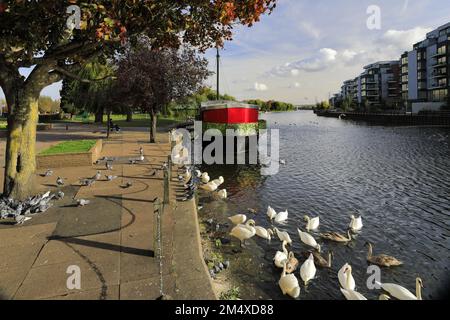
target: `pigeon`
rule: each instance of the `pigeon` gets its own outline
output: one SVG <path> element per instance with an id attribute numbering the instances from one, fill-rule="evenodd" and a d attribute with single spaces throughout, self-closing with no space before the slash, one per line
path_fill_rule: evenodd
<path id="1" fill-rule="evenodd" d="M 110 162 L 106 162 L 105 167 L 106 165 L 106 170 L 113 170 L 113 167 L 111 163 Z"/>
<path id="2" fill-rule="evenodd" d="M 48 170 L 44 173 L 40 175 L 43 177 L 47 177 L 52 176 L 53 172 L 53 171 L 49 169 L 50 170 Z"/>
<path id="3" fill-rule="evenodd" d="M 155 176 L 156 174 L 156 170 L 155 170 L 150 174 L 148 175 L 150 176 Z"/>
<path id="4" fill-rule="evenodd" d="M 64 182 L 62 178 L 60 177 L 58 177 L 56 181 L 56 184 L 59 186 L 63 186 L 64 184 Z"/>
<path id="5" fill-rule="evenodd" d="M 118 178 L 117 176 L 107 175 L 106 176 L 107 181 L 111 181 Z"/>
<path id="6" fill-rule="evenodd" d="M 140 155 L 143 155 L 144 153 L 144 151 L 142 147 L 140 147 L 139 150 Z"/>
<path id="7" fill-rule="evenodd" d="M 98 172 L 91 178 L 96 181 L 100 179 L 101 178 L 101 174 L 100 171 L 96 171 Z"/>
<path id="8" fill-rule="evenodd" d="M 90 202 L 90 200 L 80 199 L 77 200 L 77 205 L 80 207 L 88 205 Z"/>
<path id="9" fill-rule="evenodd" d="M 82 179 L 84 180 L 80 180 L 81 185 L 84 186 L 89 186 L 89 187 L 93 184 L 95 180 L 93 179 Z"/>
<path id="10" fill-rule="evenodd" d="M 142 162 L 143 160 L 144 162 L 145 158 L 143 154 L 142 153 L 138 159 L 138 160 Z"/>
<path id="11" fill-rule="evenodd" d="M 15 217 L 16 225 L 24 224 L 23 223 L 32 219 L 31 217 L 27 217 L 20 215 L 18 215 Z"/>
<path id="12" fill-rule="evenodd" d="M 132 165 L 136 164 L 136 160 L 129 160 L 129 163 Z"/>
<path id="13" fill-rule="evenodd" d="M 282 165 L 285 165 L 286 163 L 286 161 L 282 159 L 278 162 Z"/>
<path id="14" fill-rule="evenodd" d="M 188 192 L 183 198 L 182 198 L 179 200 L 183 202 L 192 200 L 194 198 L 195 194 L 195 192 L 193 191 Z"/>
<path id="15" fill-rule="evenodd" d="M 63 199 L 65 195 L 64 192 L 60 191 L 59 191 L 54 195 L 55 199 L 59 200 Z"/>
<path id="16" fill-rule="evenodd" d="M 131 182 L 127 182 L 124 187 L 124 188 L 128 188 L 132 186 L 132 183 Z"/>

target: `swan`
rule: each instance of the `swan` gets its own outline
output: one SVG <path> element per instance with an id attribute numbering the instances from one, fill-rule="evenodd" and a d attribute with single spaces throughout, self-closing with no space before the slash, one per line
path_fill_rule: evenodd
<path id="1" fill-rule="evenodd" d="M 348 238 L 341 234 L 336 232 L 332 232 L 322 233 L 320 235 L 321 238 L 332 241 L 337 242 L 345 243 L 353 240 L 352 239 L 351 235 L 349 230 L 347 234 L 347 236 L 348 234 Z"/>
<path id="2" fill-rule="evenodd" d="M 231 230 L 230 235 L 231 236 L 235 237 L 240 240 L 240 244 L 242 248 L 244 244 L 245 246 L 245 240 L 247 240 L 253 237 L 256 233 L 256 231 L 252 224 L 254 225 L 254 221 L 252 220 L 248 220 L 245 226 L 241 224 L 236 226 Z"/>
<path id="3" fill-rule="evenodd" d="M 277 235 L 280 240 L 281 241 L 285 241 L 290 245 L 292 244 L 292 240 L 288 232 L 284 231 L 280 231 L 278 228 L 274 228 L 274 231 Z"/>
<path id="4" fill-rule="evenodd" d="M 315 230 L 319 227 L 320 221 L 319 217 L 316 217 L 311 219 L 309 216 L 305 215 L 303 219 L 307 221 L 306 228 L 307 231 L 314 230 Z"/>
<path id="5" fill-rule="evenodd" d="M 390 296 L 389 296 L 385 294 L 382 294 L 380 295 L 378 300 L 390 300 Z"/>
<path id="6" fill-rule="evenodd" d="M 218 188 L 218 187 L 215 183 L 211 182 L 205 184 L 200 186 L 200 188 L 206 191 L 213 192 L 217 190 Z"/>
<path id="7" fill-rule="evenodd" d="M 423 283 L 421 278 L 417 277 L 419 278 L 416 278 L 416 295 L 412 294 L 410 291 L 403 287 L 399 285 L 391 283 L 383 283 L 375 282 L 375 283 L 392 296 L 400 300 L 422 300 L 421 288 L 423 287 Z"/>
<path id="8" fill-rule="evenodd" d="M 210 180 L 210 178 L 207 172 L 203 172 L 205 173 L 202 173 L 201 178 L 202 183 L 207 184 Z"/>
<path id="9" fill-rule="evenodd" d="M 217 193 L 217 194 L 219 198 L 220 199 L 222 200 L 227 199 L 227 190 L 225 189 L 221 189 L 223 190 L 219 190 Z"/>
<path id="10" fill-rule="evenodd" d="M 255 226 L 256 231 L 256 235 L 262 238 L 269 240 L 271 240 L 271 238 L 273 235 L 273 231 L 270 229 L 266 229 L 263 227 L 259 226 Z"/>
<path id="11" fill-rule="evenodd" d="M 238 225 L 243 224 L 247 221 L 247 216 L 242 214 L 238 214 L 228 218 L 234 225 Z"/>
<path id="12" fill-rule="evenodd" d="M 212 182 L 218 186 L 222 185 L 224 183 L 224 179 L 221 175 L 218 179 L 214 179 Z"/>
<path id="13" fill-rule="evenodd" d="M 387 255 L 383 254 L 377 255 L 376 256 L 372 255 L 372 245 L 369 241 L 365 244 L 368 246 L 368 250 L 367 261 L 373 264 L 380 266 L 388 267 L 395 266 L 399 266 L 403 264 L 403 263 L 394 257 Z"/>
<path id="14" fill-rule="evenodd" d="M 299 262 L 297 258 L 295 257 L 294 252 L 290 251 L 288 255 L 286 271 L 288 274 L 293 273 L 297 268 L 299 264 Z"/>
<path id="15" fill-rule="evenodd" d="M 368 300 L 360 293 L 352 290 L 348 290 L 341 288 L 340 289 L 341 291 L 347 300 Z"/>
<path id="16" fill-rule="evenodd" d="M 349 225 L 349 228 L 354 232 L 359 231 L 361 230 L 363 226 L 362 222 L 362 218 L 360 215 L 357 219 L 354 215 L 351 215 L 351 221 Z"/>
<path id="17" fill-rule="evenodd" d="M 338 279 L 340 284 L 343 289 L 354 291 L 355 289 L 355 281 L 351 273 L 351 267 L 347 262 L 338 272 Z"/>
<path id="18" fill-rule="evenodd" d="M 314 248 L 320 253 L 320 246 L 316 241 L 309 233 L 305 232 L 303 232 L 299 229 L 297 229 L 300 238 L 303 243 Z"/>
<path id="19" fill-rule="evenodd" d="M 267 215 L 271 221 L 272 220 L 277 216 L 275 215 L 277 215 L 275 210 L 269 206 L 268 207 L 267 211 Z"/>
<path id="20" fill-rule="evenodd" d="M 303 252 L 303 257 L 304 255 L 307 259 L 311 253 L 312 255 L 313 253 L 315 265 L 318 267 L 323 268 L 331 268 L 332 258 L 332 253 L 330 250 L 328 253 L 328 260 L 323 257 L 319 252 L 315 251 L 306 251 L 308 252 Z"/>
<path id="21" fill-rule="evenodd" d="M 314 257 L 312 253 L 311 253 L 309 257 L 302 265 L 300 269 L 300 275 L 302 279 L 304 281 L 305 287 L 308 283 L 308 282 L 314 278 L 316 273 L 316 268 L 314 262 Z"/>
<path id="22" fill-rule="evenodd" d="M 286 294 L 292 297 L 293 298 L 298 298 L 300 294 L 300 287 L 297 279 L 294 274 L 286 274 L 286 263 L 284 263 L 283 273 L 282 274 L 279 281 L 279 285 L 281 289 L 283 294 L 286 295 Z"/>
<path id="23" fill-rule="evenodd" d="M 276 223 L 280 223 L 286 221 L 288 218 L 288 212 L 287 210 L 283 212 L 279 212 L 275 217 L 274 220 Z"/>
<path id="24" fill-rule="evenodd" d="M 276 267 L 277 266 L 279 268 L 283 268 L 288 259 L 288 251 L 286 248 L 287 242 L 285 241 L 283 241 L 282 246 L 282 250 L 284 251 L 277 251 L 273 260 Z"/>

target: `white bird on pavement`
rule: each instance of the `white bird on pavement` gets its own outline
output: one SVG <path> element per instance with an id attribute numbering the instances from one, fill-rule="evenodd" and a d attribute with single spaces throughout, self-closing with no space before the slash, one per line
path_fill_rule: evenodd
<path id="1" fill-rule="evenodd" d="M 77 205 L 80 206 L 85 206 L 89 204 L 90 202 L 90 200 L 80 199 L 77 200 Z"/>

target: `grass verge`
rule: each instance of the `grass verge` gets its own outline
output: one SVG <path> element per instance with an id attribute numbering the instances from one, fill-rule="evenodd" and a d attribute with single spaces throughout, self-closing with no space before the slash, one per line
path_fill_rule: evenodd
<path id="1" fill-rule="evenodd" d="M 51 155 L 55 154 L 76 153 L 87 152 L 95 145 L 96 141 L 97 140 L 72 140 L 68 141 L 62 142 L 43 151 L 38 154 L 41 155 Z"/>

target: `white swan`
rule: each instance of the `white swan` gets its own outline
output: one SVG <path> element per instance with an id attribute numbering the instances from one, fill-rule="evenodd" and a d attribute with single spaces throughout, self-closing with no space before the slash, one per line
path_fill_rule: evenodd
<path id="1" fill-rule="evenodd" d="M 289 234 L 285 231 L 281 231 L 277 228 L 274 228 L 274 230 L 280 240 L 281 241 L 285 241 L 290 245 L 292 244 L 292 240 Z"/>
<path id="2" fill-rule="evenodd" d="M 269 229 L 265 229 L 264 227 L 259 226 L 255 226 L 256 231 L 256 235 L 264 239 L 271 240 L 271 238 L 273 235 L 273 231 Z"/>
<path id="3" fill-rule="evenodd" d="M 281 276 L 279 281 L 279 285 L 281 289 L 283 294 L 286 295 L 286 294 L 292 297 L 293 298 L 298 298 L 300 294 L 300 287 L 297 279 L 294 274 L 286 274 L 286 262 L 284 265 L 283 272 Z"/>
<path id="4" fill-rule="evenodd" d="M 355 281 L 351 273 L 351 267 L 347 262 L 338 272 L 338 279 L 341 286 L 343 288 L 347 290 L 355 291 Z"/>
<path id="5" fill-rule="evenodd" d="M 286 248 L 287 242 L 285 241 L 283 241 L 282 246 L 282 250 L 284 251 L 277 251 L 275 255 L 273 260 L 276 267 L 277 266 L 279 268 L 283 268 L 286 263 L 287 263 L 288 257 L 288 251 Z"/>
<path id="6" fill-rule="evenodd" d="M 227 190 L 225 189 L 221 189 L 223 190 L 219 190 L 217 193 L 217 194 L 219 198 L 220 199 L 222 200 L 227 199 Z"/>
<path id="7" fill-rule="evenodd" d="M 351 215 L 351 221 L 349 225 L 349 227 L 352 231 L 356 232 L 361 230 L 363 226 L 362 222 L 362 218 L 360 215 L 357 219 L 354 215 Z"/>
<path id="8" fill-rule="evenodd" d="M 211 182 L 205 184 L 200 186 L 200 188 L 206 191 L 213 192 L 217 190 L 218 188 L 218 187 L 215 183 Z"/>
<path id="9" fill-rule="evenodd" d="M 421 288 L 423 287 L 423 283 L 421 279 L 420 277 L 416 278 L 416 296 L 407 289 L 399 285 L 391 283 L 382 283 L 376 282 L 377 285 L 387 292 L 392 296 L 400 300 L 422 300 Z"/>
<path id="10" fill-rule="evenodd" d="M 247 216 L 242 214 L 238 214 L 228 218 L 234 225 L 238 225 L 243 224 L 247 221 Z"/>
<path id="11" fill-rule="evenodd" d="M 318 229 L 320 223 L 320 219 L 321 218 L 317 217 L 311 219 L 309 216 L 305 215 L 303 219 L 307 221 L 306 228 L 307 231 L 314 230 Z"/>
<path id="12" fill-rule="evenodd" d="M 214 179 L 212 182 L 218 186 L 222 185 L 224 183 L 224 179 L 221 175 L 218 179 Z"/>
<path id="13" fill-rule="evenodd" d="M 309 233 L 305 232 L 303 232 L 299 229 L 297 229 L 300 238 L 303 243 L 314 248 L 315 248 L 319 253 L 321 249 L 319 244 L 316 241 Z"/>
<path id="14" fill-rule="evenodd" d="M 303 263 L 300 269 L 300 275 L 305 285 L 306 286 L 308 282 L 314 278 L 316 273 L 316 268 L 314 262 L 314 258 L 313 254 L 310 254 L 309 258 Z"/>
<path id="15" fill-rule="evenodd" d="M 202 173 L 201 178 L 202 183 L 207 184 L 210 180 L 210 178 L 207 172 L 203 172 L 205 173 Z"/>
<path id="16" fill-rule="evenodd" d="M 349 300 L 368 300 L 362 294 L 356 291 L 343 289 L 344 288 L 340 288 L 340 289 L 342 293 L 348 301 Z"/>
<path id="17" fill-rule="evenodd" d="M 255 228 L 250 224 L 254 225 L 254 221 L 253 220 L 249 220 L 246 225 L 242 225 L 242 224 L 236 226 L 231 230 L 230 235 L 231 236 L 235 237 L 240 240 L 240 243 L 241 247 L 245 244 L 245 240 L 247 240 L 255 236 L 256 232 Z"/>
<path id="18" fill-rule="evenodd" d="M 378 300 L 390 300 L 390 296 L 389 296 L 385 294 L 382 294 L 380 295 Z"/>
<path id="19" fill-rule="evenodd" d="M 288 218 L 288 212 L 287 210 L 283 212 L 279 212 L 275 217 L 274 220 L 276 223 L 280 223 L 286 221 Z"/>
<path id="20" fill-rule="evenodd" d="M 267 215 L 271 221 L 272 220 L 277 216 L 275 215 L 277 215 L 275 210 L 271 207 L 269 205 L 267 211 Z"/>

